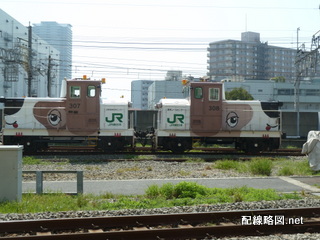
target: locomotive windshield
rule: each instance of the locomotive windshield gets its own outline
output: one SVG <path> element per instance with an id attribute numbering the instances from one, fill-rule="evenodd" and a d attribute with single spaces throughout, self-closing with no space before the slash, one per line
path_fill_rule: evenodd
<path id="1" fill-rule="evenodd" d="M 80 97 L 81 87 L 79 86 L 71 86 L 70 89 L 70 97 L 73 98 L 80 98 L 81 96 Z"/>
<path id="2" fill-rule="evenodd" d="M 96 93 L 96 87 L 91 85 L 89 87 L 88 85 L 87 92 L 87 96 L 90 97 L 95 97 Z"/>
<path id="3" fill-rule="evenodd" d="M 197 99 L 201 99 L 203 96 L 203 92 L 201 87 L 196 87 L 194 90 L 194 97 Z"/>
<path id="4" fill-rule="evenodd" d="M 219 88 L 209 88 L 209 101 L 218 101 L 220 100 L 219 95 Z"/>

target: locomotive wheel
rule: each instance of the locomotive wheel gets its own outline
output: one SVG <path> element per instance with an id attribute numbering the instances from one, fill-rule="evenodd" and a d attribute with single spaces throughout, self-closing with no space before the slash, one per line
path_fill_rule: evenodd
<path id="1" fill-rule="evenodd" d="M 173 139 L 169 140 L 168 144 L 169 148 L 173 153 L 177 154 L 181 154 L 185 152 L 186 150 L 191 149 L 191 145 L 189 143 L 188 145 L 189 141 L 182 138 L 175 138 L 177 139 Z"/>
<path id="2" fill-rule="evenodd" d="M 174 143 L 171 148 L 171 151 L 176 154 L 180 154 L 184 153 L 186 149 L 184 147 L 180 142 L 176 142 L 178 143 Z"/>
<path id="3" fill-rule="evenodd" d="M 264 150 L 265 150 L 266 146 L 264 142 L 260 140 L 248 139 L 244 141 L 243 142 L 241 145 L 241 150 L 245 151 L 247 153 L 252 154 L 256 154 Z"/>
<path id="4" fill-rule="evenodd" d="M 109 153 L 113 153 L 120 150 L 123 150 L 124 146 L 124 139 L 120 138 L 108 137 L 103 137 L 105 138 L 101 138 L 98 147 L 101 148 L 104 152 Z"/>

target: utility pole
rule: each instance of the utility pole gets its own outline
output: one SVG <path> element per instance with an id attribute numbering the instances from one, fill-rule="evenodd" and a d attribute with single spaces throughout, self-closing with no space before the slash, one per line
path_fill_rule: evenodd
<path id="1" fill-rule="evenodd" d="M 297 136 L 300 136 L 300 101 L 299 97 L 300 91 L 300 86 L 301 74 L 298 67 L 296 67 L 296 79 L 294 84 L 295 88 L 294 90 L 295 98 L 294 105 L 297 116 L 296 117 L 296 126 Z M 297 57 L 299 53 L 299 35 L 300 27 L 298 27 L 297 30 Z"/>
<path id="2" fill-rule="evenodd" d="M 28 97 L 31 97 L 32 81 L 33 77 L 32 72 L 32 28 L 29 23 L 28 32 L 28 72 L 27 70 L 28 78 Z"/>
<path id="3" fill-rule="evenodd" d="M 295 88 L 295 109 L 297 113 L 297 135 L 300 136 L 300 120 L 299 113 L 300 115 L 299 104 L 299 93 L 300 95 L 299 89 L 302 78 L 307 77 L 314 77 L 317 72 L 317 67 L 319 59 L 320 41 L 320 31 L 319 31 L 312 36 L 311 45 L 310 51 L 306 51 L 305 46 L 303 43 L 300 48 L 298 46 L 297 53 L 295 62 L 296 70 L 296 79 L 294 84 Z M 300 29 L 298 27 L 297 31 L 297 35 Z"/>
<path id="4" fill-rule="evenodd" d="M 47 76 L 47 91 L 48 97 L 51 97 L 51 55 L 49 55 L 48 63 Z"/>

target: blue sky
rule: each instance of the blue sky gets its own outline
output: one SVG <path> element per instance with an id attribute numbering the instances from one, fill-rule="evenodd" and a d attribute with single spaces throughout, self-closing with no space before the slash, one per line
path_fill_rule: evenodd
<path id="1" fill-rule="evenodd" d="M 228 39 L 240 40 L 241 32 L 248 31 L 259 32 L 262 41 L 271 45 L 296 48 L 297 30 L 299 26 L 299 43 L 305 43 L 309 48 L 312 35 L 320 29 L 320 0 L 214 0 L 126 0 L 19 0 L 1 0 L 0 8 L 26 26 L 43 21 L 55 21 L 59 23 L 67 23 L 72 25 L 74 45 L 73 52 L 73 77 L 79 77 L 85 74 L 90 77 L 95 78 L 105 77 L 107 81 L 104 91 L 110 96 L 117 96 L 124 95 L 130 100 L 130 81 L 140 79 L 163 80 L 167 70 L 182 70 L 184 74 L 197 77 L 206 75 L 207 69 L 207 48 L 210 42 Z"/>

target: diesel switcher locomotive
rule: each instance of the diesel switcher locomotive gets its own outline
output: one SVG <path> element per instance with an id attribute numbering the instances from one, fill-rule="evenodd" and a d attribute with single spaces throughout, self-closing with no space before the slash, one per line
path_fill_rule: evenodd
<path id="1" fill-rule="evenodd" d="M 46 150 L 50 146 L 56 146 L 60 144 L 67 144 L 76 146 L 82 144 L 107 152 L 121 152 L 128 148 L 134 150 L 138 139 L 142 136 L 149 138 L 152 151 L 160 149 L 180 153 L 192 149 L 195 142 L 202 143 L 227 143 L 234 144 L 235 148 L 249 152 L 265 151 L 279 148 L 281 140 L 279 102 L 245 101 L 235 101 L 225 100 L 223 83 L 217 82 L 192 82 L 188 84 L 189 96 L 185 99 L 162 99 L 156 104 L 157 116 L 157 129 L 151 121 L 152 131 L 146 132 L 136 131 L 134 124 L 134 112 L 129 101 L 122 99 L 101 99 L 101 81 L 84 79 L 63 80 L 60 98 L 1 98 L 0 102 L 4 103 L 4 119 L 2 133 L 2 142 L 6 145 L 24 145 L 24 151 L 29 153 Z"/>

